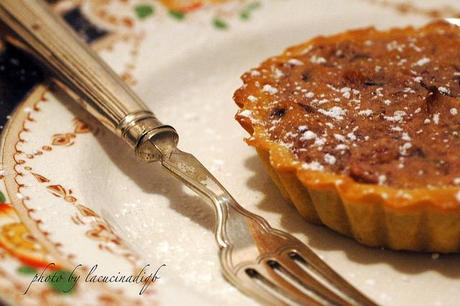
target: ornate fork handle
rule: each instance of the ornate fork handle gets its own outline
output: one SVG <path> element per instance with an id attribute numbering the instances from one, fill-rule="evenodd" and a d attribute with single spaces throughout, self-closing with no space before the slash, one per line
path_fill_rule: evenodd
<path id="1" fill-rule="evenodd" d="M 251 213 L 240 206 L 214 176 L 191 154 L 176 149 L 169 157 L 162 160 L 162 165 L 189 187 L 200 195 L 205 199 L 212 203 L 215 210 L 216 220 L 216 238 L 220 248 L 233 247 L 236 241 L 253 243 L 251 234 L 248 227 L 247 219 L 255 219 L 259 223 L 261 228 L 267 231 L 271 229 L 267 222 L 261 218 Z M 237 234 L 233 229 L 234 227 L 240 230 Z"/>
<path id="2" fill-rule="evenodd" d="M 189 187 L 200 195 L 211 202 L 215 210 L 216 222 L 215 234 L 217 242 L 222 249 L 227 248 L 233 252 L 233 256 L 240 250 L 244 250 L 249 261 L 257 261 L 261 259 L 258 255 L 271 256 L 274 250 L 270 250 L 271 246 L 276 242 L 276 246 L 280 244 L 288 237 L 285 233 L 274 229 L 262 218 L 248 211 L 239 205 L 228 192 L 210 172 L 191 154 L 176 149 L 169 157 L 162 160 L 162 165 Z M 240 264 L 246 262 L 241 258 L 232 258 L 238 259 L 235 268 Z M 257 248 L 248 253 L 248 248 L 255 247 Z M 271 232 L 271 236 L 266 234 Z"/>
<path id="3" fill-rule="evenodd" d="M 72 91 L 76 100 L 110 130 L 125 140 L 128 145 L 133 148 L 139 157 L 147 161 L 159 160 L 163 153 L 167 155 L 174 149 L 178 138 L 176 131 L 170 126 L 162 124 L 144 104 L 138 96 L 90 49 L 86 45 L 62 20 L 53 14 L 41 0 L 0 0 L 0 19 L 10 31 L 7 36 L 8 41 L 34 55 L 52 74 L 56 79 L 56 83 L 64 88 L 67 92 Z"/>
<path id="4" fill-rule="evenodd" d="M 248 211 L 239 205 L 228 192 L 210 172 L 191 154 L 176 149 L 169 157 L 162 160 L 162 165 L 186 185 L 214 205 L 215 213 L 215 236 L 221 251 L 221 262 L 224 269 L 224 275 L 237 287 L 241 281 L 237 281 L 236 276 L 242 272 L 241 270 L 264 260 L 278 256 L 282 252 L 303 245 L 300 241 L 281 231 L 272 228 L 266 220 Z"/>

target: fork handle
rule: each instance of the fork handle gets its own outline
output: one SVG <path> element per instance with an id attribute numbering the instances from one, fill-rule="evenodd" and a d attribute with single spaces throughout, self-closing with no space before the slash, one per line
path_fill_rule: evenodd
<path id="1" fill-rule="evenodd" d="M 170 151 L 176 146 L 178 138 L 176 131 L 170 126 L 162 124 L 140 99 L 114 72 L 102 59 L 82 41 L 66 23 L 52 12 L 42 0 L 0 0 L 0 19 L 12 33 L 7 39 L 15 45 L 20 47 L 31 53 L 50 71 L 57 80 L 57 84 L 72 91 L 74 95 L 79 96 L 78 102 L 110 130 L 125 140 L 136 152 L 141 158 L 149 160 L 157 160 Z"/>

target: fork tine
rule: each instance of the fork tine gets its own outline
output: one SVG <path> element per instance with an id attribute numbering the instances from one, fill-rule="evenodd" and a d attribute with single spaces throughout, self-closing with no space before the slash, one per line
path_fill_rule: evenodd
<path id="1" fill-rule="evenodd" d="M 359 305 L 374 306 L 379 306 L 377 304 L 358 290 L 326 264 L 320 257 L 307 248 L 300 248 L 288 252 L 288 253 L 292 260 L 302 268 L 300 269 L 309 270 L 332 287 L 336 289 L 337 292 L 342 293 Z"/>
<path id="2" fill-rule="evenodd" d="M 268 276 L 266 271 L 260 272 L 261 271 L 260 267 L 255 268 L 247 267 L 238 271 L 238 278 L 246 281 L 244 283 L 238 282 L 233 282 L 239 289 L 248 294 L 249 294 L 265 304 L 270 305 L 282 306 L 297 305 L 300 303 L 295 301 L 294 301 L 292 296 L 287 295 L 285 291 L 275 284 L 270 276 Z"/>
<path id="3" fill-rule="evenodd" d="M 271 259 L 261 263 L 258 271 L 265 277 L 273 282 L 275 286 L 279 288 L 284 295 L 290 297 L 294 302 L 294 304 L 304 305 L 321 306 L 328 305 L 325 300 L 318 296 L 314 294 L 307 294 L 297 287 L 284 276 L 281 271 L 277 270 L 272 264 L 271 266 Z"/>
<path id="4" fill-rule="evenodd" d="M 290 278 L 290 280 L 306 290 L 310 291 L 318 295 L 326 301 L 334 305 L 348 305 L 353 304 L 351 300 L 343 296 L 330 289 L 305 270 L 303 269 L 295 262 L 289 257 L 289 254 L 285 254 L 280 256 L 279 262 L 280 266 L 279 269 Z"/>
<path id="5" fill-rule="evenodd" d="M 286 306 L 291 304 L 290 299 L 283 294 L 273 283 L 255 269 L 253 268 L 247 268 L 240 272 L 240 278 L 248 279 L 244 286 L 240 288 L 244 291 L 248 291 L 255 296 L 260 300 L 268 304 L 272 304 Z M 238 286 L 238 283 L 235 284 Z"/>

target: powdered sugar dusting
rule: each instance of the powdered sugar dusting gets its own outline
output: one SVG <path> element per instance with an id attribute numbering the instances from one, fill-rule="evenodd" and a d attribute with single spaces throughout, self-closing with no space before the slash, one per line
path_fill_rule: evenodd
<path id="1" fill-rule="evenodd" d="M 313 56 L 310 58 L 310 62 L 316 64 L 321 64 L 326 63 L 326 59 L 323 57 Z"/>
<path id="2" fill-rule="evenodd" d="M 295 66 L 301 66 L 305 64 L 301 61 L 297 59 L 290 59 L 289 58 L 288 63 Z"/>
<path id="3" fill-rule="evenodd" d="M 267 84 L 263 86 L 262 91 L 266 92 L 272 95 L 276 94 L 277 92 L 278 94 L 278 89 L 268 84 Z"/>
<path id="4" fill-rule="evenodd" d="M 325 153 L 324 159 L 326 163 L 332 165 L 336 163 L 336 157 L 328 153 L 326 155 Z"/>
<path id="5" fill-rule="evenodd" d="M 303 169 L 307 170 L 320 171 L 324 171 L 324 166 L 318 162 L 317 161 L 313 161 L 313 162 L 303 164 L 302 167 Z"/>
<path id="6" fill-rule="evenodd" d="M 328 110 L 320 109 L 317 111 L 327 116 L 338 120 L 342 120 L 344 115 L 346 114 L 346 110 L 338 106 L 335 106 Z"/>
<path id="7" fill-rule="evenodd" d="M 309 131 L 305 131 L 300 138 L 300 140 L 305 141 L 305 140 L 309 140 L 316 139 L 317 137 L 316 133 L 313 132 L 308 130 Z"/>
<path id="8" fill-rule="evenodd" d="M 430 58 L 424 57 L 420 59 L 413 65 L 420 66 L 422 66 L 427 64 L 432 60 L 428 59 Z"/>

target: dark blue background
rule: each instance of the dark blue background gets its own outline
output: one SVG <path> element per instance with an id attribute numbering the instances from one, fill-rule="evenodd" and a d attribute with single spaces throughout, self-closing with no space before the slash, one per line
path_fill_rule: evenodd
<path id="1" fill-rule="evenodd" d="M 6 43 L 0 52 L 0 132 L 7 121 L 9 115 L 15 108 L 27 95 L 33 88 L 44 80 L 45 74 L 40 67 L 35 64 L 28 54 Z M 83 15 L 78 7 L 68 11 L 62 16 L 67 23 L 88 43 L 95 41 L 107 35 L 107 31 L 93 24 Z"/>

